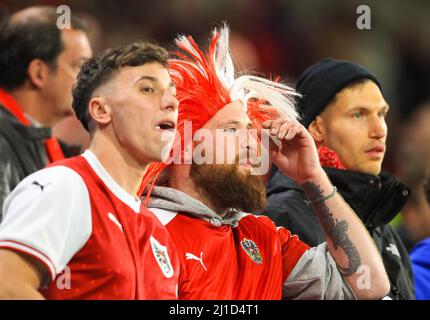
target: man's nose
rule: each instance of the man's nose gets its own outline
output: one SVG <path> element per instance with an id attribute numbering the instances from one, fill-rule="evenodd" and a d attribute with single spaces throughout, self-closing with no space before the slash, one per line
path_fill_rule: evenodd
<path id="1" fill-rule="evenodd" d="M 369 130 L 369 134 L 371 138 L 377 139 L 381 139 L 385 137 L 387 133 L 387 126 L 384 118 L 375 117 L 375 118 L 371 120 L 371 122 Z"/>
<path id="2" fill-rule="evenodd" d="M 245 139 L 243 139 L 242 148 L 246 150 L 248 154 L 248 156 L 259 156 L 259 152 L 258 147 L 259 141 L 258 137 L 253 131 L 253 129 L 249 130 L 244 130 L 245 134 Z"/>
<path id="3" fill-rule="evenodd" d="M 163 110 L 167 110 L 171 109 L 171 111 L 175 111 L 178 109 L 179 103 L 179 102 L 175 95 L 173 95 L 170 91 L 166 91 L 163 96 L 162 98 L 161 109 Z"/>

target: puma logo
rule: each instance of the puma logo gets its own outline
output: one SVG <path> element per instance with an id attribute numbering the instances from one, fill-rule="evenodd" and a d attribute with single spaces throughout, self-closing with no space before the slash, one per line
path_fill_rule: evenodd
<path id="1" fill-rule="evenodd" d="M 203 253 L 201 250 L 200 258 L 191 253 L 186 252 L 185 256 L 187 260 L 195 260 L 200 261 L 201 264 L 205 270 L 206 272 L 207 270 L 207 269 L 203 262 Z"/>
<path id="2" fill-rule="evenodd" d="M 44 189 L 47 185 L 51 184 L 51 182 L 47 183 L 48 184 L 43 185 L 36 181 L 33 181 L 32 184 L 33 185 L 39 186 L 42 192 L 44 191 Z"/>

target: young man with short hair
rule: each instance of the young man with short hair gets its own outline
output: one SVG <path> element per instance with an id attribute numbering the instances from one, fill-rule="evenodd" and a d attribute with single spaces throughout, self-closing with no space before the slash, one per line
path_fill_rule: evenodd
<path id="1" fill-rule="evenodd" d="M 150 162 L 163 160 L 161 150 L 170 148 L 175 136 L 178 104 L 175 89 L 169 74 L 167 52 L 161 47 L 144 42 L 140 42 L 104 51 L 83 65 L 73 92 L 73 106 L 77 116 L 91 135 L 91 146 L 80 156 L 60 161 L 25 178 L 7 198 L 4 207 L 4 220 L 0 227 L 0 297 L 8 299 L 173 299 L 177 298 L 178 267 L 176 254 L 168 233 L 155 216 L 143 206 L 138 195 L 140 184 Z"/>

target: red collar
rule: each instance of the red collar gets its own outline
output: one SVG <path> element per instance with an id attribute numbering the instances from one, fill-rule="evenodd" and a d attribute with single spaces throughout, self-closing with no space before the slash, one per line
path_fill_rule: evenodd
<path id="1" fill-rule="evenodd" d="M 329 148 L 324 146 L 325 147 L 322 147 L 318 148 L 318 153 L 320 161 L 321 166 L 329 167 L 333 168 L 342 169 L 346 169 L 346 168 L 342 163 L 338 156 L 335 152 Z"/>
<path id="2" fill-rule="evenodd" d="M 0 87 L 0 104 L 7 110 L 18 120 L 24 125 L 26 126 L 30 126 L 31 122 L 26 118 L 21 108 L 17 102 L 12 96 L 2 89 Z"/>
<path id="3" fill-rule="evenodd" d="M 26 126 L 30 126 L 31 124 L 30 120 L 26 117 L 17 101 L 8 93 L 4 90 L 0 88 L 0 104 L 16 118 L 22 125 Z M 62 150 L 58 142 L 58 140 L 52 137 L 45 140 L 44 142 L 50 163 L 62 159 L 64 159 L 64 155 Z"/>

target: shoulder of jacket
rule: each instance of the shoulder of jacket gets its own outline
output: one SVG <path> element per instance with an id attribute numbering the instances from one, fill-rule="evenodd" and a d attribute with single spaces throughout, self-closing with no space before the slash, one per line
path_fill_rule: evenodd
<path id="1" fill-rule="evenodd" d="M 1 131 L 0 132 L 0 151 L 1 149 L 0 156 L 0 162 L 11 162 L 15 167 L 16 159 L 16 152 L 12 145 L 11 144 L 10 140 L 6 138 L 5 134 Z"/>
<path id="2" fill-rule="evenodd" d="M 3 151 L 3 147 L 6 148 L 7 148 L 11 149 L 11 146 L 9 141 L 6 137 L 6 133 L 1 130 L 0 131 L 0 145 L 2 148 L 1 150 Z M 1 122 L 0 125 L 1 127 Z"/>

